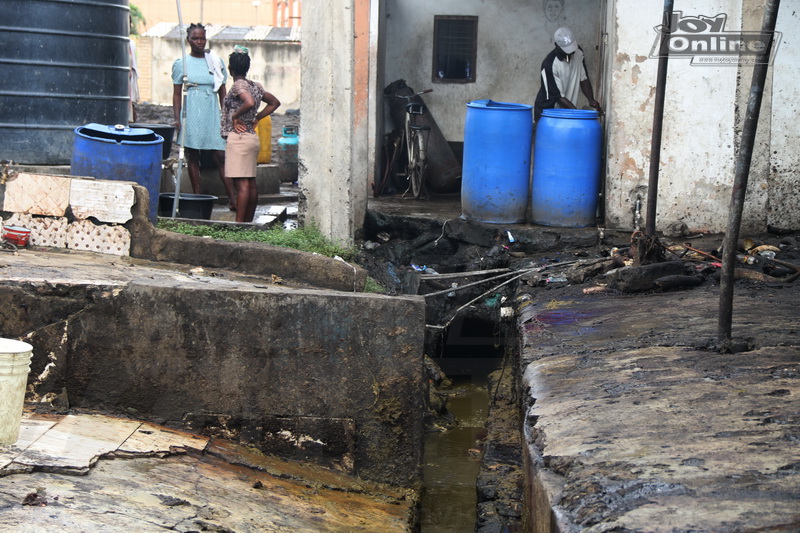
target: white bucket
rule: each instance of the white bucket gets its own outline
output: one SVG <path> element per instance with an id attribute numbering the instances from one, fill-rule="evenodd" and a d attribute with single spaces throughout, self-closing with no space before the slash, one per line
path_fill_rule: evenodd
<path id="1" fill-rule="evenodd" d="M 0 445 L 7 444 L 13 444 L 18 440 L 24 403 L 24 399 L 32 354 L 32 346 L 27 343 L 10 339 L 0 338 Z"/>

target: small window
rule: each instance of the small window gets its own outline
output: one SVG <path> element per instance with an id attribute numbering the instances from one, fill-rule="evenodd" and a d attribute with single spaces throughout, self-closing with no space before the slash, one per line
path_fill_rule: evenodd
<path id="1" fill-rule="evenodd" d="M 437 15 L 434 19 L 433 82 L 465 83 L 474 82 L 476 78 L 476 71 L 477 31 L 478 17 L 458 16 L 445 16 Z"/>

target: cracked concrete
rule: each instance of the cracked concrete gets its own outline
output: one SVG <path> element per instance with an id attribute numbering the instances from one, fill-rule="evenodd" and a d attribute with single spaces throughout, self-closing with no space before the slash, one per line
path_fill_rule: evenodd
<path id="1" fill-rule="evenodd" d="M 737 287 L 734 327 L 736 338 L 747 339 L 753 350 L 725 355 L 709 349 L 716 336 L 717 287 L 629 296 L 620 294 L 583 295 L 578 286 L 550 291 L 522 302 L 527 310 L 520 319 L 523 386 L 526 392 L 525 429 L 528 475 L 529 521 L 533 531 L 715 531 L 797 531 L 800 526 L 800 455 L 797 444 L 800 439 L 800 361 L 797 340 L 797 310 L 800 303 L 800 287 L 793 285 L 771 286 L 741 283 Z"/>
<path id="2" fill-rule="evenodd" d="M 28 533 L 50 530 L 73 531 L 216 531 L 220 532 L 297 531 L 406 531 L 413 520 L 415 501 L 410 493 L 362 481 L 323 468 L 300 465 L 265 456 L 223 440 L 210 439 L 133 420 L 90 414 L 61 416 L 26 414 L 19 442 L 14 446 L 0 448 L 0 506 L 3 518 L 0 530 Z"/>

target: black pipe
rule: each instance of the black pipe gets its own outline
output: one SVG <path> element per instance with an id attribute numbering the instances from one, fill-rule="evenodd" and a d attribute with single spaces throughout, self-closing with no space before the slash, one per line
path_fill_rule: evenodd
<path id="1" fill-rule="evenodd" d="M 669 37 L 673 30 L 670 26 L 672 19 L 674 0 L 665 0 L 659 50 L 659 61 L 657 75 L 653 127 L 651 145 L 649 177 L 647 196 L 647 212 L 645 230 L 645 234 L 651 236 L 655 235 L 659 172 L 665 93 L 669 52 Z"/>
<path id="2" fill-rule="evenodd" d="M 768 0 L 762 25 L 761 35 L 767 42 L 765 47 L 757 57 L 752 79 L 747 108 L 736 165 L 727 229 L 723 241 L 723 251 L 718 326 L 718 342 L 722 350 L 730 349 L 732 334 L 733 282 L 738 239 L 744 203 L 764 88 L 769 66 L 780 0 Z"/>

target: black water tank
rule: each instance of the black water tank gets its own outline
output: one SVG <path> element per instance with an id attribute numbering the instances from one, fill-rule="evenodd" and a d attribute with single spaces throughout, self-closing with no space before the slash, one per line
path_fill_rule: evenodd
<path id="1" fill-rule="evenodd" d="M 75 128 L 88 123 L 114 124 L 127 123 L 129 94 L 128 89 L 129 61 L 128 49 L 129 19 L 129 0 L 35 0 L 13 1 L 1 0 L 0 5 L 0 147 L 0 159 L 10 159 L 19 164 L 70 164 Z"/>

